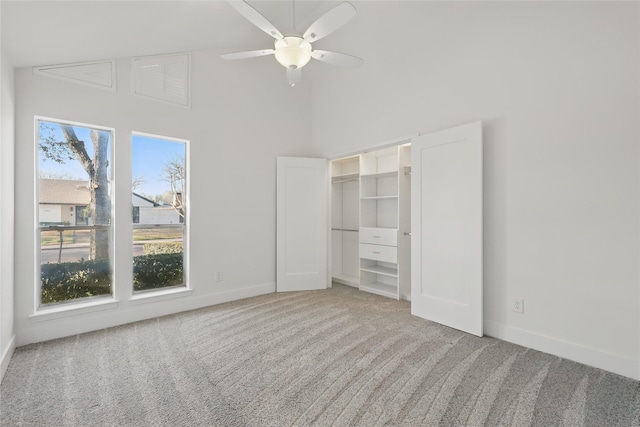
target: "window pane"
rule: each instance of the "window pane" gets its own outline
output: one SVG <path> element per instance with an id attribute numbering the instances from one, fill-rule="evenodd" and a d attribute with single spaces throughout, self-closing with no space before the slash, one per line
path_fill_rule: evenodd
<path id="1" fill-rule="evenodd" d="M 139 291 L 185 285 L 183 241 L 185 236 L 186 198 L 186 165 L 185 160 L 186 146 L 184 142 L 134 134 L 132 138 L 132 223 L 135 224 L 133 236 L 133 282 L 134 291 Z"/>
<path id="2" fill-rule="evenodd" d="M 138 228 L 134 230 L 133 248 L 134 257 L 133 262 L 133 285 L 134 291 L 142 291 L 154 289 L 185 285 L 184 274 L 184 256 L 183 251 L 184 227 L 172 228 L 157 228 Z"/>
<path id="3" fill-rule="evenodd" d="M 96 231 L 88 230 L 70 230 L 52 231 L 41 228 L 41 305 L 64 302 L 84 298 L 111 294 L 111 271 L 109 258 L 91 259 L 89 249 L 90 235 Z"/>
<path id="4" fill-rule="evenodd" d="M 111 236 L 110 152 L 111 132 L 83 126 L 43 121 L 38 121 L 39 175 L 39 188 L 38 219 L 40 234 L 41 305 L 70 301 L 84 298 L 111 294 Z"/>

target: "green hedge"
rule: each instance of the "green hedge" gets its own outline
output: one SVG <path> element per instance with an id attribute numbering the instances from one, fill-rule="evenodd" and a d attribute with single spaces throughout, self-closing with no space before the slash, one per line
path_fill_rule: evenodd
<path id="1" fill-rule="evenodd" d="M 84 261 L 53 264 L 49 263 L 41 266 L 41 280 L 42 290 L 41 303 L 46 304 L 58 302 L 85 297 L 109 294 L 111 293 L 111 272 L 108 260 L 100 260 L 98 261 Z"/>
<path id="2" fill-rule="evenodd" d="M 50 263 L 41 265 L 42 304 L 48 304 L 86 297 L 111 294 L 111 272 L 108 260 L 90 261 L 83 261 L 54 264 Z M 165 254 L 145 255 L 134 257 L 133 266 L 133 286 L 135 291 L 176 286 L 184 284 L 183 253 L 163 253 Z"/>
<path id="3" fill-rule="evenodd" d="M 176 286 L 184 284 L 183 255 L 180 251 L 180 253 L 171 253 L 150 255 L 146 255 L 134 257 L 133 276 L 133 286 L 135 291 Z"/>
<path id="4" fill-rule="evenodd" d="M 162 242 L 158 243 L 145 243 L 143 246 L 143 251 L 145 255 L 166 254 L 174 254 L 183 252 L 183 246 L 182 242 Z"/>

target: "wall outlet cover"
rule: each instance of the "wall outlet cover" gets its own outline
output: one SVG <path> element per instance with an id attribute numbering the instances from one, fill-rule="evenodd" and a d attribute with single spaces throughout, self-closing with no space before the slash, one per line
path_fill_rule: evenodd
<path id="1" fill-rule="evenodd" d="M 524 302 L 523 298 L 514 298 L 512 301 L 512 311 L 515 312 L 520 313 L 524 313 Z"/>

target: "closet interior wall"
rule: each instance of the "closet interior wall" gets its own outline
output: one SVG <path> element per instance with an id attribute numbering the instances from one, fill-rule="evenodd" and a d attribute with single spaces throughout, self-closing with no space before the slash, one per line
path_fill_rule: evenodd
<path id="1" fill-rule="evenodd" d="M 359 228 L 359 155 L 331 161 L 331 170 L 332 216 L 331 220 L 332 276 L 332 281 L 359 288 L 359 260 L 358 256 Z"/>

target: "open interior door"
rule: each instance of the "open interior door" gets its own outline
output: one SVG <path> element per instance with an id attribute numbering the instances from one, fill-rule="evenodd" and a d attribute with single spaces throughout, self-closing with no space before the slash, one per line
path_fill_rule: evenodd
<path id="1" fill-rule="evenodd" d="M 420 136 L 412 140 L 411 198 L 411 312 L 415 315 L 479 336 L 483 336 L 482 205 L 483 192 L 482 175 L 482 132 L 481 121 L 435 133 Z"/>
<path id="2" fill-rule="evenodd" d="M 277 157 L 277 283 L 276 288 L 278 292 L 324 289 L 328 286 L 328 177 L 327 159 L 313 158 Z"/>

